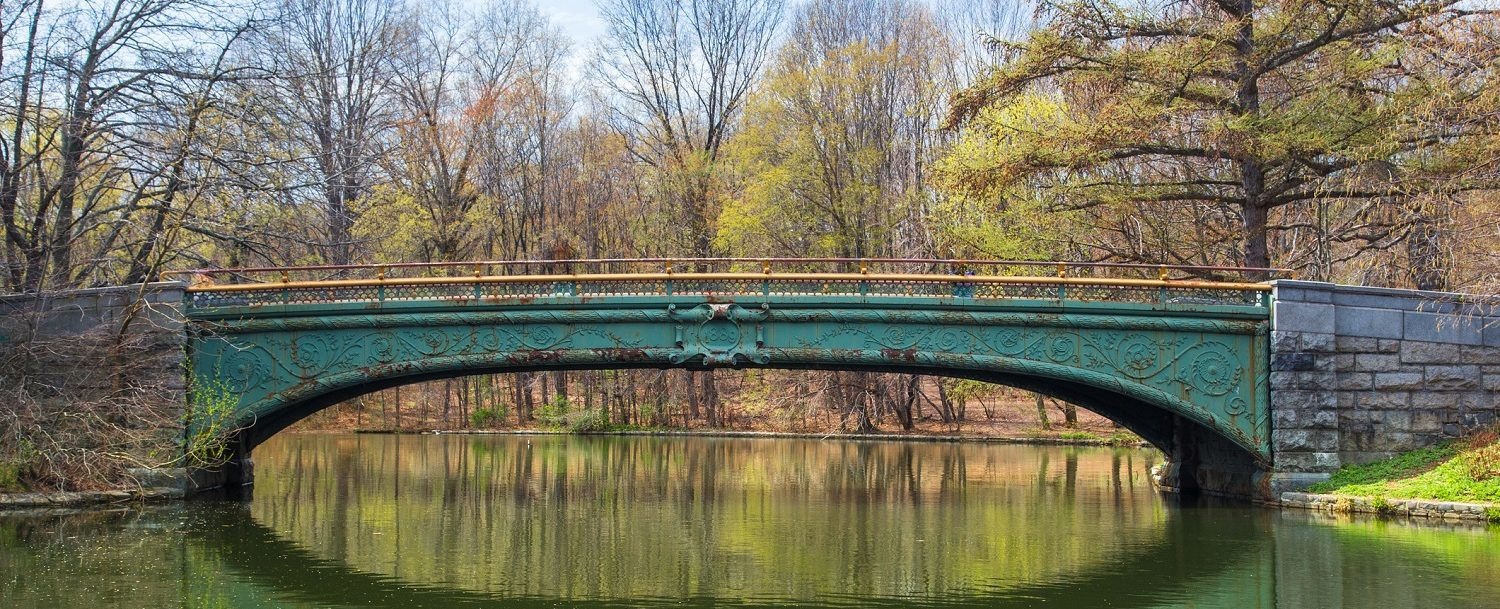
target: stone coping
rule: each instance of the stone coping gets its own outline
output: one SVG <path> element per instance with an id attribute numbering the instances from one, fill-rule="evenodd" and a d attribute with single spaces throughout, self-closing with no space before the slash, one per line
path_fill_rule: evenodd
<path id="1" fill-rule="evenodd" d="M 127 284 L 127 285 L 81 288 L 51 291 L 46 291 L 38 293 L 22 293 L 0 294 L 0 302 L 30 301 L 40 298 L 46 300 L 61 300 L 71 298 L 115 294 L 131 294 L 140 292 L 143 284 Z M 145 283 L 145 291 L 148 293 L 169 290 L 185 289 L 189 284 L 181 281 L 163 281 Z"/>
<path id="2" fill-rule="evenodd" d="M 1280 505 L 1285 508 L 1295 508 L 1340 513 L 1363 513 L 1443 520 L 1489 521 L 1491 509 L 1500 512 L 1500 504 L 1472 503 L 1409 499 L 1384 499 L 1343 495 L 1294 492 L 1285 492 L 1280 495 Z"/>
<path id="3" fill-rule="evenodd" d="M 1312 281 L 1283 279 L 1271 281 L 1270 285 L 1274 288 L 1325 291 L 1334 291 L 1345 294 L 1353 294 L 1430 301 L 1459 302 L 1483 302 L 1491 300 L 1500 295 L 1418 290 L 1413 289 L 1372 286 L 1351 285 Z"/>
<path id="4" fill-rule="evenodd" d="M 0 513 L 10 510 L 29 510 L 39 508 L 68 508 L 136 501 L 171 499 L 183 498 L 182 490 L 166 487 L 146 487 L 135 489 L 120 489 L 97 491 L 36 493 L 0 493 Z"/>

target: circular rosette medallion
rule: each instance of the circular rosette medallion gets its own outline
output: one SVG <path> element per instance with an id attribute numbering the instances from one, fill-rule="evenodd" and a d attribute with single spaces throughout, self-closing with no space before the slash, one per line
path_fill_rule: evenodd
<path id="1" fill-rule="evenodd" d="M 525 328 L 524 332 L 523 341 L 526 346 L 535 349 L 542 349 L 550 347 L 559 342 L 562 336 L 560 332 L 550 326 L 544 325 L 533 325 Z"/>
<path id="2" fill-rule="evenodd" d="M 940 350 L 948 352 L 953 352 L 958 351 L 965 345 L 964 337 L 958 330 L 950 329 L 946 329 L 938 334 L 935 341 L 935 346 Z"/>
<path id="3" fill-rule="evenodd" d="M 267 378 L 270 370 L 269 361 L 259 352 L 248 349 L 240 349 L 229 354 L 223 360 L 221 377 L 227 385 L 229 389 L 235 393 L 243 393 L 249 389 L 257 386 Z"/>
<path id="4" fill-rule="evenodd" d="M 1236 362 L 1232 352 L 1225 345 L 1218 343 L 1207 343 L 1200 348 L 1190 361 L 1186 372 L 1188 385 L 1208 395 L 1224 395 L 1232 391 L 1239 382 L 1243 368 Z"/>
<path id="5" fill-rule="evenodd" d="M 422 353 L 426 355 L 439 355 L 444 353 L 450 349 L 456 342 L 449 334 L 439 329 L 431 329 L 421 334 L 415 343 Z"/>
<path id="6" fill-rule="evenodd" d="M 1073 336 L 1069 335 L 1055 336 L 1049 343 L 1047 348 L 1046 355 L 1055 362 L 1062 362 L 1072 359 L 1077 351 L 1077 339 Z"/>
<path id="7" fill-rule="evenodd" d="M 1024 339 L 1022 332 L 1016 329 L 1007 328 L 989 330 L 985 335 L 985 340 L 991 348 L 1002 353 L 1013 354 L 1019 351 Z"/>
<path id="8" fill-rule="evenodd" d="M 395 360 L 398 356 L 396 342 L 388 336 L 382 335 L 375 335 L 367 341 L 366 346 L 368 356 L 374 361 L 380 363 L 389 363 Z"/>
<path id="9" fill-rule="evenodd" d="M 882 333 L 880 341 L 882 345 L 892 348 L 906 348 L 910 339 L 910 335 L 905 329 L 898 326 L 888 326 Z"/>
<path id="10" fill-rule="evenodd" d="M 1126 337 L 1119 345 L 1117 349 L 1119 363 L 1118 367 L 1123 374 L 1138 379 L 1150 376 L 1157 366 L 1160 350 L 1158 344 L 1147 336 L 1136 334 Z"/>
<path id="11" fill-rule="evenodd" d="M 334 354 L 327 341 L 324 337 L 316 335 L 305 335 L 297 338 L 291 343 L 290 358 L 294 373 L 300 377 L 307 378 L 315 375 L 329 366 L 331 362 L 329 360 Z"/>

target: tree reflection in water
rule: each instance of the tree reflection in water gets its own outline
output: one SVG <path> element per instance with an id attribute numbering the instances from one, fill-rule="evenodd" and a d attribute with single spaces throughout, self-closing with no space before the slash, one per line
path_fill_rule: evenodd
<path id="1" fill-rule="evenodd" d="M 1153 456 L 1147 451 L 957 444 L 677 438 L 287 435 L 257 451 L 258 486 L 249 502 L 202 502 L 107 514 L 0 518 L 0 598 L 17 607 L 182 606 L 186 607 L 643 606 L 796 605 L 800 606 L 1171 607 L 1362 606 L 1400 601 L 1481 607 L 1500 554 L 1488 533 L 1351 522 L 1339 524 L 1240 505 L 1178 505 L 1155 494 L 1143 478 Z"/>

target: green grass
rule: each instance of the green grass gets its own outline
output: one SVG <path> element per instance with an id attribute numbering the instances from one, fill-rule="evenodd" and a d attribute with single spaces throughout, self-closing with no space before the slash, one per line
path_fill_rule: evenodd
<path id="1" fill-rule="evenodd" d="M 1486 469 L 1485 457 L 1494 453 L 1500 445 L 1493 442 L 1476 446 L 1468 443 L 1452 442 L 1407 453 L 1385 460 L 1364 465 L 1342 468 L 1327 481 L 1309 488 L 1311 492 L 1383 499 L 1418 499 L 1467 502 L 1500 502 L 1500 478 Z"/>

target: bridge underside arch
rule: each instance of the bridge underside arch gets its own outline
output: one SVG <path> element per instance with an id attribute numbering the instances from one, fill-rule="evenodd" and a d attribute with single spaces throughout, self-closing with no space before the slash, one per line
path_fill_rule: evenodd
<path id="1" fill-rule="evenodd" d="M 292 423 L 327 406 L 375 390 L 409 383 L 481 373 L 587 369 L 748 367 L 899 372 L 970 378 L 1028 389 L 1072 402 L 1116 421 L 1166 452 L 1172 465 L 1165 482 L 1180 489 L 1253 496 L 1256 472 L 1269 468 L 1266 379 L 1255 359 L 1265 357 L 1264 323 L 1153 316 L 1099 316 L 988 311 L 914 311 L 910 309 L 748 309 L 735 304 L 703 304 L 685 308 L 577 310 L 273 317 L 203 323 L 191 346 L 195 393 L 232 394 L 240 455 Z"/>

